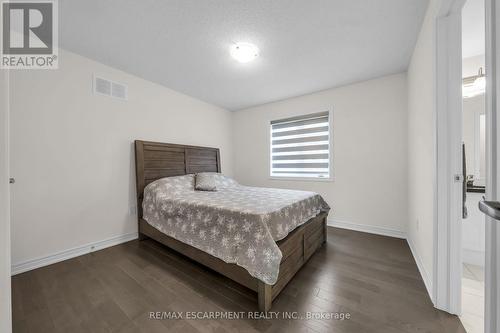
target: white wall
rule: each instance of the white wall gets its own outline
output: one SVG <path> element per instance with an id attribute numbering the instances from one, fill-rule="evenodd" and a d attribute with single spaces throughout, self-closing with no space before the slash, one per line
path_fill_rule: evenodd
<path id="1" fill-rule="evenodd" d="M 486 160 L 484 147 L 485 145 L 484 138 L 485 140 L 484 129 L 481 131 L 479 117 L 481 114 L 485 115 L 485 94 L 463 99 L 463 142 L 465 143 L 466 151 L 466 170 L 468 175 L 474 175 L 475 179 L 474 184 L 484 186 L 485 184 L 485 160 Z M 484 133 L 482 137 L 480 136 L 480 132 Z"/>
<path id="2" fill-rule="evenodd" d="M 338 221 L 366 225 L 372 230 L 387 231 L 402 235 L 406 229 L 407 205 L 407 121 L 406 74 L 398 74 L 360 83 L 281 101 L 235 112 L 233 119 L 234 166 L 236 179 L 245 185 L 274 187 L 309 190 L 320 193 L 332 207 L 330 218 Z M 269 179 L 269 124 L 271 120 L 320 111 L 333 108 L 333 152 L 334 156 L 333 169 L 335 180 L 331 182 L 311 181 L 290 181 Z"/>
<path id="3" fill-rule="evenodd" d="M 441 4 L 441 0 L 431 0 L 428 7 L 411 60 L 408 71 L 408 201 L 409 205 L 408 224 L 408 240 L 412 249 L 429 292 L 432 290 L 434 255 L 434 199 L 435 163 L 435 100 L 435 78 L 436 68 L 435 64 L 436 46 L 436 17 Z"/>
<path id="4" fill-rule="evenodd" d="M 130 207 L 135 205 L 135 176 L 133 146 L 134 139 L 219 147 L 221 151 L 222 171 L 232 175 L 231 118 L 230 112 L 106 66 L 75 54 L 61 50 L 58 70 L 14 71 L 11 77 L 11 169 L 17 181 L 12 191 L 12 260 L 14 267 L 26 261 L 117 236 L 133 234 L 137 229 L 136 216 L 130 215 Z M 91 93 L 93 73 L 128 85 L 128 102 Z"/>
<path id="5" fill-rule="evenodd" d="M 9 187 L 8 180 L 9 176 L 8 151 L 9 121 L 9 107 L 8 74 L 7 70 L 0 70 L 0 170 L 0 332 L 7 333 L 11 331 L 11 292 L 10 265 L 11 259 L 10 236 Z"/>
<path id="6" fill-rule="evenodd" d="M 484 169 L 485 160 L 484 151 L 482 152 L 484 156 L 481 156 L 481 151 L 476 152 L 477 147 L 475 134 L 476 132 L 476 125 L 478 114 L 485 114 L 485 99 L 484 95 L 483 95 L 463 99 L 463 138 L 466 145 L 467 161 L 467 173 L 472 174 L 477 173 L 475 159 L 476 161 L 476 153 L 483 163 L 479 165 Z M 473 76 L 478 74 L 478 70 L 481 66 L 485 71 L 485 54 L 462 59 L 462 77 L 468 77 Z M 484 179 L 475 182 L 479 185 L 484 185 Z M 484 172 L 481 177 L 485 177 Z"/>

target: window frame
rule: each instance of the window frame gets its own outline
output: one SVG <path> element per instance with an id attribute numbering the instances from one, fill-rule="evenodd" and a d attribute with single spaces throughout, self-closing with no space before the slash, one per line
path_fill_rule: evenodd
<path id="1" fill-rule="evenodd" d="M 272 122 L 275 121 L 280 120 L 280 118 L 276 119 L 269 119 L 267 124 L 268 128 L 267 144 L 268 148 L 268 179 L 272 180 L 285 181 L 319 182 L 332 182 L 335 180 L 333 164 L 334 158 L 334 132 L 333 128 L 334 120 L 333 122 L 334 115 L 333 108 L 324 108 L 317 111 L 310 112 L 303 114 L 298 113 L 281 117 L 281 119 L 285 119 L 290 117 L 301 116 L 305 116 L 310 115 L 321 112 L 328 112 L 329 136 L 329 167 L 329 177 L 322 178 L 318 177 L 301 177 L 299 176 L 295 177 L 285 176 L 283 177 L 272 175 Z"/>

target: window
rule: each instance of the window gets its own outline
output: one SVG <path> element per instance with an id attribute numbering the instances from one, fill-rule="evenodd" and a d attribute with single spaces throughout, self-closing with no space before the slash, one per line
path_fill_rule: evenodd
<path id="1" fill-rule="evenodd" d="M 273 121 L 270 122 L 271 140 L 271 167 L 270 171 L 271 177 L 298 178 L 321 178 L 330 179 L 330 116 L 328 111 L 301 116 Z"/>

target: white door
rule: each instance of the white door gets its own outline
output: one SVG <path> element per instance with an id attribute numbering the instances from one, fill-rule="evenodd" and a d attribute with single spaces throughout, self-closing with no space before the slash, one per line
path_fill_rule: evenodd
<path id="1" fill-rule="evenodd" d="M 486 288 L 485 293 L 485 333 L 500 333 L 500 202 L 500 132 L 499 128 L 500 122 L 500 0 L 486 0 L 486 60 L 487 82 L 486 90 L 487 154 L 486 160 L 487 168 L 486 202 L 480 202 L 481 209 L 486 215 L 486 254 L 485 277 Z"/>

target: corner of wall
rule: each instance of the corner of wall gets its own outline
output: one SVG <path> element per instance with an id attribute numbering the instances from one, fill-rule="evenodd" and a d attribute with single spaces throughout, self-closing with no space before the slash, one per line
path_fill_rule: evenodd
<path id="1" fill-rule="evenodd" d="M 410 234 L 408 234 L 407 237 L 407 242 L 414 259 L 423 281 L 427 291 L 432 302 L 434 300 L 433 293 L 433 280 L 432 275 L 428 272 L 423 263 L 422 259 L 417 251 L 413 242 Z"/>

